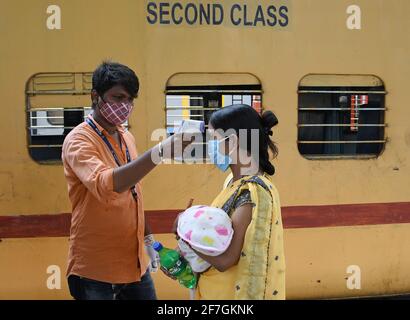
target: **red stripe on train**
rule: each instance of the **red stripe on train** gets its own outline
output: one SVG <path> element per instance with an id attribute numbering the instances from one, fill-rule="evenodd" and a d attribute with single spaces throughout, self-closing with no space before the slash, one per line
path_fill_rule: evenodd
<path id="1" fill-rule="evenodd" d="M 410 223 L 410 202 L 397 202 L 395 203 L 359 204 L 337 205 L 309 206 L 301 206 L 283 207 L 282 211 L 283 223 L 285 228 L 306 228 L 329 227 L 392 224 Z M 41 237 L 63 237 L 68 236 L 71 222 L 71 213 L 64 213 L 62 214 L 28 215 L 10 216 L 0 216 L 0 238 L 18 238 Z M 154 233 L 169 233 L 171 229 L 174 219 L 181 210 L 147 210 L 146 215 L 149 222 Z"/>

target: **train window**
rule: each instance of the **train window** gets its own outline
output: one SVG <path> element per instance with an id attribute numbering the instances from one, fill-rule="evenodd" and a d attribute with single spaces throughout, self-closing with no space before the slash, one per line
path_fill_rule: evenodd
<path id="1" fill-rule="evenodd" d="M 375 76 L 368 75 L 307 75 L 301 80 L 298 90 L 298 150 L 307 159 L 318 159 L 329 158 L 333 159 L 354 158 L 371 158 L 379 156 L 383 150 L 386 141 L 385 136 L 385 98 L 386 92 L 382 80 Z"/>
<path id="2" fill-rule="evenodd" d="M 64 139 L 69 132 L 86 118 L 91 113 L 90 100 L 90 93 L 92 85 L 92 73 L 88 72 L 82 73 L 40 73 L 33 76 L 28 80 L 26 87 L 26 103 L 28 147 L 29 153 L 32 159 L 40 163 L 50 163 L 61 162 L 61 150 Z"/>
<path id="3" fill-rule="evenodd" d="M 234 104 L 246 104 L 251 106 L 261 113 L 262 111 L 262 87 L 260 81 L 254 76 L 250 74 L 208 73 L 191 74 L 187 73 L 175 75 L 168 80 L 166 87 L 166 127 L 168 136 L 174 134 L 174 128 L 184 120 L 188 119 L 205 121 L 205 128 L 208 128 L 208 123 L 212 113 L 221 108 Z M 202 142 L 198 142 L 203 148 L 192 148 L 192 152 L 189 157 L 184 159 L 184 161 L 202 161 L 207 159 L 206 144 L 206 132 L 202 137 Z"/>

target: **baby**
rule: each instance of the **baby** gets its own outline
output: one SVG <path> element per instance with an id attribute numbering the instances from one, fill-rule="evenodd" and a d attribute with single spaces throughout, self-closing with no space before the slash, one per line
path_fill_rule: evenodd
<path id="1" fill-rule="evenodd" d="M 193 271 L 199 273 L 203 272 L 208 269 L 211 265 L 198 256 L 190 247 L 205 255 L 212 256 L 217 256 L 223 253 L 229 247 L 234 231 L 232 227 L 232 222 L 227 213 L 221 209 L 207 206 L 193 206 L 184 211 L 179 217 L 177 231 L 179 237 L 178 244 L 182 255 L 189 263 Z"/>

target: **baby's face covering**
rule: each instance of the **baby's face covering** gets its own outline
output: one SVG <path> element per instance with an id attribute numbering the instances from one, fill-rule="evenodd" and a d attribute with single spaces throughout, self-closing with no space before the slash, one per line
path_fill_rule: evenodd
<path id="1" fill-rule="evenodd" d="M 227 213 L 221 209 L 207 206 L 193 206 L 182 213 L 179 218 L 177 231 L 180 238 L 189 243 L 192 248 L 206 255 L 213 256 L 217 256 L 221 254 L 229 247 L 233 234 L 232 222 Z"/>

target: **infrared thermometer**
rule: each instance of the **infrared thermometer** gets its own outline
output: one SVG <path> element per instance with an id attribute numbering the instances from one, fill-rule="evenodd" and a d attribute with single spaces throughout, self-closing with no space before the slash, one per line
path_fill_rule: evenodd
<path id="1" fill-rule="evenodd" d="M 182 120 L 181 124 L 180 125 L 176 130 L 176 133 L 204 133 L 205 131 L 205 122 L 200 120 Z"/>

